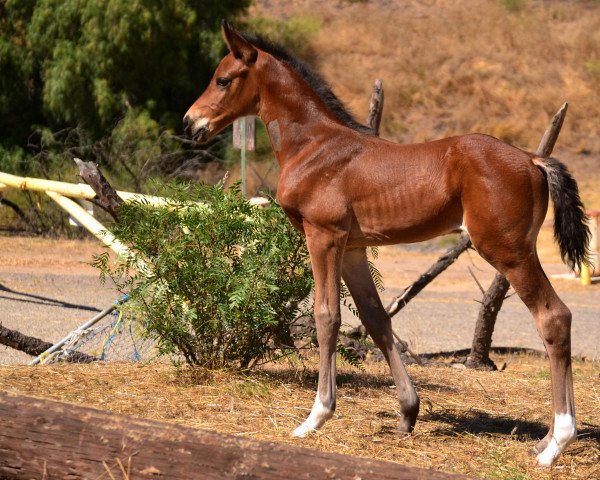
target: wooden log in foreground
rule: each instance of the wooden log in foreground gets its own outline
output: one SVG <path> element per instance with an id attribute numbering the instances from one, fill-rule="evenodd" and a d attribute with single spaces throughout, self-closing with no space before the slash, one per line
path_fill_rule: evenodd
<path id="1" fill-rule="evenodd" d="M 467 478 L 431 470 L 412 468 L 393 463 L 324 452 L 290 445 L 255 440 L 154 421 L 140 419 L 70 404 L 1 392 L 0 397 L 0 419 L 2 431 L 0 438 L 0 479 L 56 478 L 65 479 L 127 478 L 132 480 L 142 478 L 197 479 L 323 479 L 381 480 L 424 479 L 437 480 Z"/>

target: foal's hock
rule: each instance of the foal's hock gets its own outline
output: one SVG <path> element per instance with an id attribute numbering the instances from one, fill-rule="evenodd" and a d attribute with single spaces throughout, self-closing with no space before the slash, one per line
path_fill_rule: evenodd
<path id="1" fill-rule="evenodd" d="M 576 183 L 563 164 L 553 158 L 541 158 L 486 135 L 472 134 L 420 144 L 402 145 L 383 140 L 357 122 L 319 76 L 285 50 L 262 39 L 237 32 L 224 21 L 221 31 L 230 51 L 220 62 L 208 87 L 183 117 L 186 133 L 199 142 L 205 142 L 240 116 L 259 115 L 265 124 L 281 170 L 277 198 L 293 225 L 305 234 L 315 279 L 315 316 L 320 353 L 318 392 L 310 415 L 292 434 L 301 437 L 322 426 L 333 414 L 336 404 L 335 357 L 337 336 L 340 325 L 340 280 L 345 281 L 359 310 L 361 320 L 387 359 L 397 388 L 401 411 L 400 430 L 412 432 L 419 410 L 419 399 L 394 344 L 390 319 L 384 309 L 370 275 L 365 250 L 367 246 L 415 242 L 466 228 L 478 253 L 507 278 L 531 312 L 550 359 L 554 416 L 547 436 L 535 446 L 538 464 L 550 465 L 576 436 L 571 364 L 570 333 L 571 313 L 554 291 L 542 269 L 536 251 L 536 238 L 547 211 L 549 194 L 555 206 L 555 236 L 564 259 L 571 267 L 585 262 L 589 234 Z"/>

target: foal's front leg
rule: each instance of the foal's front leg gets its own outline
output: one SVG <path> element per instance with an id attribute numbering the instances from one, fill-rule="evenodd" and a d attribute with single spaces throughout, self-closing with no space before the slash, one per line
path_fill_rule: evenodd
<path id="1" fill-rule="evenodd" d="M 302 437 L 319 428 L 332 417 L 336 406 L 336 346 L 338 332 L 341 324 L 340 305 L 340 298 L 341 264 L 346 235 L 335 235 L 330 232 L 323 232 L 305 227 L 307 241 L 315 282 L 315 292 L 314 313 L 320 354 L 318 388 L 316 398 L 310 414 L 304 422 L 294 430 L 293 436 Z"/>

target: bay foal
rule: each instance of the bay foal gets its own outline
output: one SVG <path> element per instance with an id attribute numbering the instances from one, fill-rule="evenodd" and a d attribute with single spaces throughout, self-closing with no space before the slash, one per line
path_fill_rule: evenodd
<path id="1" fill-rule="evenodd" d="M 183 117 L 186 132 L 198 142 L 205 142 L 240 116 L 259 115 L 266 127 L 281 170 L 276 197 L 294 226 L 305 234 L 315 280 L 315 316 L 320 353 L 318 390 L 311 414 L 292 434 L 301 437 L 322 426 L 333 414 L 336 404 L 335 358 L 337 333 L 340 327 L 340 280 L 345 281 L 359 310 L 361 320 L 387 359 L 397 388 L 401 413 L 399 430 L 407 432 L 413 431 L 419 409 L 418 397 L 393 342 L 390 318 L 384 309 L 370 275 L 365 250 L 366 246 L 418 242 L 466 227 L 479 254 L 506 277 L 532 313 L 550 360 L 554 417 L 549 432 L 535 447 L 538 464 L 550 465 L 576 436 L 570 349 L 571 313 L 554 291 L 542 269 L 536 251 L 536 239 L 547 210 L 549 193 L 555 208 L 555 236 L 564 259 L 573 267 L 586 260 L 588 233 L 576 183 L 561 162 L 550 158 L 540 158 L 486 135 L 465 135 L 421 144 L 400 145 L 378 138 L 367 128 L 357 123 L 318 75 L 282 49 L 259 38 L 239 33 L 224 21 L 221 31 L 230 51 L 220 63 L 209 86 Z"/>

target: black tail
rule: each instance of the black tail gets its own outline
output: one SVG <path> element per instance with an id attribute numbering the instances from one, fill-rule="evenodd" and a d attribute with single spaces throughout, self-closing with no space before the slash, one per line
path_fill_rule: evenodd
<path id="1" fill-rule="evenodd" d="M 565 165 L 558 160 L 549 157 L 536 164 L 542 168 L 545 173 L 549 187 L 550 196 L 554 205 L 554 236 L 559 247 L 562 259 L 573 269 L 580 266 L 584 263 L 589 264 L 589 243 L 591 235 L 587 222 L 587 216 L 580 198 L 577 184 Z"/>

